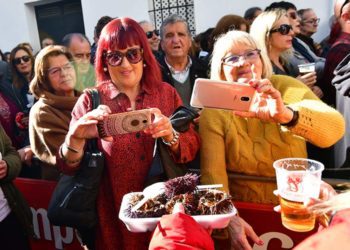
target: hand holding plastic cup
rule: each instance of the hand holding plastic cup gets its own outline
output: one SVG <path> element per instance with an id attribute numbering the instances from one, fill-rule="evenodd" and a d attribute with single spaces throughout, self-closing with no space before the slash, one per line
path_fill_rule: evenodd
<path id="1" fill-rule="evenodd" d="M 299 73 L 302 75 L 304 75 L 311 72 L 315 72 L 315 63 L 307 63 L 305 64 L 300 64 L 298 65 Z"/>
<path id="2" fill-rule="evenodd" d="M 321 174 L 324 168 L 323 164 L 314 160 L 302 158 L 286 158 L 278 160 L 273 163 L 273 167 L 275 168 L 277 181 L 277 186 L 280 199 L 281 213 L 282 223 L 284 227 L 293 231 L 300 232 L 305 232 L 310 231 L 314 228 L 316 216 L 308 210 L 303 202 L 309 198 L 317 198 L 319 197 L 321 182 Z"/>

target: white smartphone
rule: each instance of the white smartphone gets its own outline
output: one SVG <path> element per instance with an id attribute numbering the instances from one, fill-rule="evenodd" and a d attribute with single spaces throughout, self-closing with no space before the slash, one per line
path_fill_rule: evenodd
<path id="1" fill-rule="evenodd" d="M 257 94 L 256 90 L 248 84 L 244 84 L 240 83 L 223 81 L 198 78 L 195 82 L 190 102 L 191 106 L 198 108 L 212 108 L 232 110 L 239 111 L 252 111 L 253 105 L 255 101 Z"/>

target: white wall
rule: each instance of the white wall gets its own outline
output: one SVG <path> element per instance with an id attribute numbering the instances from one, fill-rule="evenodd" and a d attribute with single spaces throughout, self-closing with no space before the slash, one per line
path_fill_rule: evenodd
<path id="1" fill-rule="evenodd" d="M 36 5 L 54 2 L 59 0 L 0 0 L 0 29 L 1 33 L 0 44 L 1 51 L 9 51 L 18 43 L 27 41 L 31 43 L 36 51 L 40 48 L 39 37 L 35 15 L 34 6 Z M 83 16 L 86 34 L 92 42 L 94 28 L 99 18 L 104 15 L 108 15 L 114 17 L 128 16 L 133 18 L 138 21 L 146 19 L 149 19 L 148 12 L 148 0 L 81 0 Z M 194 0 L 196 29 L 198 34 L 210 27 L 213 27 L 222 16 L 228 14 L 234 14 L 243 15 L 245 10 L 253 6 L 257 6 L 264 8 L 274 0 Z M 321 19 L 319 31 L 314 36 L 315 40 L 319 41 L 329 33 L 328 20 L 333 11 L 333 0 L 290 0 L 299 8 L 312 7 Z"/>
<path id="2" fill-rule="evenodd" d="M 59 0 L 0 0 L 0 28 L 1 34 L 0 43 L 0 49 L 3 51 L 9 51 L 20 42 L 31 42 L 35 52 L 40 49 L 40 44 L 39 37 L 35 15 L 35 5 L 51 3 Z M 81 0 L 85 31 L 90 40 L 93 41 L 93 36 L 94 28 L 98 20 L 101 16 L 108 15 L 115 17 L 128 16 L 133 18 L 138 21 L 140 20 L 149 19 L 148 12 L 148 1 L 144 0 Z"/>
<path id="3" fill-rule="evenodd" d="M 198 34 L 199 33 L 204 31 L 210 27 L 214 27 L 219 19 L 223 16 L 229 14 L 235 14 L 243 16 L 246 9 L 255 6 L 259 7 L 263 9 L 267 6 L 274 1 L 280 1 L 278 0 L 214 0 L 194 0 L 195 10 L 195 21 Z M 309 8 L 313 8 L 315 12 L 321 20 L 319 26 L 319 31 L 312 37 L 317 41 L 319 41 L 329 34 L 329 30 L 328 21 L 329 17 L 333 14 L 333 0 L 290 0 L 289 2 L 293 3 L 298 9 Z"/>
<path id="4" fill-rule="evenodd" d="M 81 0 L 82 4 L 83 13 L 85 29 L 85 34 L 89 37 L 90 41 L 93 41 L 94 28 L 98 20 L 101 16 L 108 15 L 112 17 L 130 17 L 136 20 L 136 21 L 147 20 L 149 19 L 148 12 L 148 0 Z"/>

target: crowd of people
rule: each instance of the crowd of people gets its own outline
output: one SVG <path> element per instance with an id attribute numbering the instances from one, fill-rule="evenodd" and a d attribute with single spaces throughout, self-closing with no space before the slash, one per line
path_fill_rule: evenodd
<path id="1" fill-rule="evenodd" d="M 42 40 L 42 49 L 35 54 L 29 43 L 20 43 L 9 53 L 0 53 L 0 153 L 0 230 L 12 227 L 19 229 L 0 235 L 0 245 L 11 249 L 14 240 L 20 249 L 30 249 L 27 238 L 33 236 L 30 213 L 25 201 L 12 183 L 16 176 L 57 181 L 62 173 L 74 175 L 79 169 L 87 139 L 98 138 L 98 146 L 105 156 L 105 165 L 97 201 L 98 222 L 92 249 L 148 249 L 151 233 L 132 234 L 115 216 L 119 211 L 123 194 L 143 190 L 153 162 L 155 141 L 161 140 L 174 162 L 189 165 L 200 170 L 202 184 L 223 184 L 223 188 L 234 200 L 278 205 L 278 198 L 272 193 L 276 188 L 275 172 L 272 165 L 275 160 L 291 157 L 311 158 L 321 161 L 327 169 L 338 170 L 350 168 L 350 121 L 347 107 L 350 90 L 348 82 L 344 84 L 350 47 L 350 2 L 343 0 L 336 0 L 334 6 L 334 23 L 329 37 L 318 45 L 311 36 L 317 32 L 319 19 L 313 9 L 299 9 L 292 3 L 283 1 L 272 3 L 264 9 L 254 7 L 247 10 L 243 17 L 232 14 L 224 16 L 214 26 L 192 38 L 187 20 L 176 14 L 165 17 L 158 31 L 150 21 L 104 16 L 96 24 L 93 45 L 83 33 L 66 34 L 59 43 L 48 37 Z M 175 131 L 170 116 L 181 106 L 189 107 L 194 83 L 197 78 L 246 83 L 257 90 L 259 97 L 255 111 L 243 112 L 214 109 L 195 110 L 201 115 L 184 131 Z M 259 245 L 263 244 L 248 224 L 238 216 L 232 219 L 226 231 L 208 233 L 185 216 L 178 214 L 165 219 L 178 222 L 179 226 L 190 227 L 202 234 L 205 249 L 221 248 L 224 237 L 232 249 L 252 249 L 247 238 Z M 144 131 L 99 138 L 97 124 L 111 114 L 149 108 L 155 118 Z M 330 208 L 325 213 L 335 210 L 332 206 L 345 210 L 350 208 L 349 202 L 342 203 L 349 195 L 334 195 L 325 206 Z M 98 89 L 101 105 L 93 110 L 88 88 Z M 315 63 L 315 71 L 305 74 L 299 71 L 298 64 Z M 311 210 L 320 211 L 320 199 L 309 206 Z M 308 249 L 311 240 L 297 249 Z M 158 249 L 156 241 L 152 240 L 151 249 Z M 155 237 L 162 237 L 157 228 Z"/>

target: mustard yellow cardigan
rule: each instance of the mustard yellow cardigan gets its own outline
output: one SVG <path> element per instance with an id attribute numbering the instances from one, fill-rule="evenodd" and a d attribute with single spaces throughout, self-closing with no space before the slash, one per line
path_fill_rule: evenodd
<path id="1" fill-rule="evenodd" d="M 231 111 L 214 109 L 204 109 L 201 115 L 199 130 L 202 142 L 201 149 L 201 183 L 206 184 L 224 184 L 224 191 L 229 191 L 235 200 L 251 202 L 277 204 L 277 199 L 272 192 L 277 188 L 274 180 L 275 172 L 272 165 L 275 160 L 288 157 L 307 157 L 306 140 L 320 147 L 330 147 L 344 135 L 345 123 L 341 114 L 318 99 L 309 88 L 297 80 L 288 76 L 274 75 L 270 80 L 274 87 L 279 90 L 285 103 L 294 109 L 299 111 L 299 121 L 293 128 L 287 128 L 276 123 L 265 122 L 254 118 L 241 118 L 234 115 Z M 238 174 L 238 177 L 228 179 L 228 173 Z M 266 177 L 273 180 L 265 180 L 258 177 Z"/>

